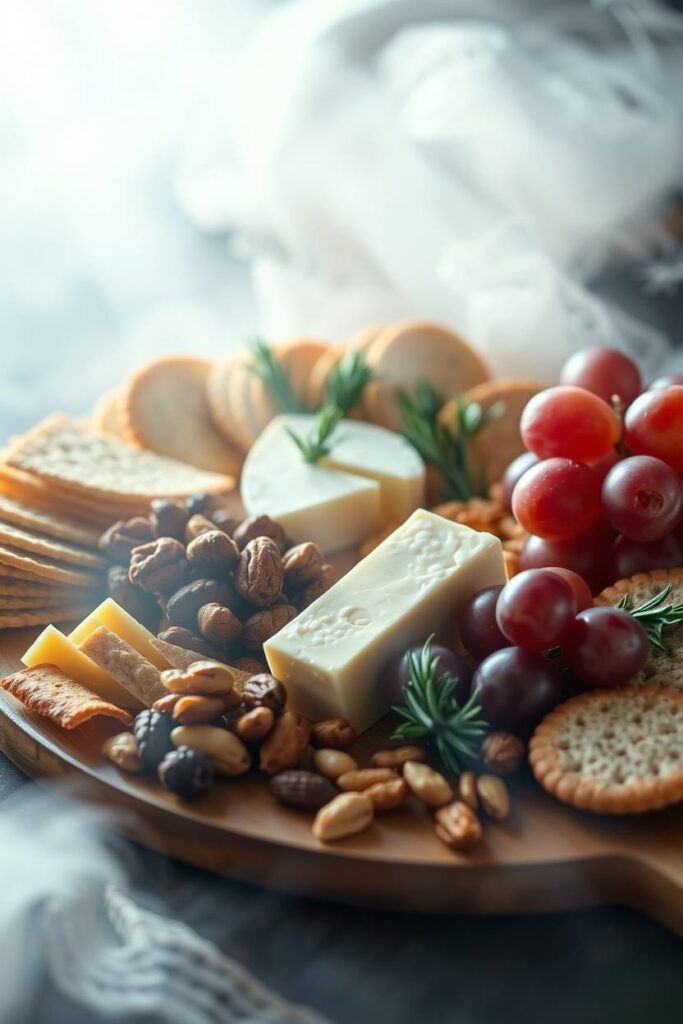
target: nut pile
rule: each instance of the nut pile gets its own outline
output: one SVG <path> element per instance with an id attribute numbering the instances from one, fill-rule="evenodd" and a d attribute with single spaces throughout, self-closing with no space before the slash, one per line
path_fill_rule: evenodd
<path id="1" fill-rule="evenodd" d="M 259 660 L 263 643 L 325 591 L 331 582 L 331 566 L 327 565 L 320 550 L 314 543 L 289 544 L 281 525 L 264 515 L 240 520 L 207 496 L 195 496 L 184 503 L 168 500 L 155 500 L 150 516 L 117 522 L 101 536 L 99 547 L 113 563 L 108 574 L 109 594 L 125 609 L 164 640 L 204 656 L 232 664 L 246 671 L 256 671 L 265 667 Z"/>
<path id="2" fill-rule="evenodd" d="M 508 733 L 490 733 L 482 747 L 482 760 L 490 773 L 478 775 L 466 770 L 454 784 L 427 763 L 422 747 L 406 745 L 375 751 L 368 766 L 361 766 L 349 751 L 356 739 L 355 731 L 343 717 L 314 723 L 288 709 L 285 686 L 265 671 L 248 677 L 239 690 L 229 665 L 207 660 L 194 662 L 186 670 L 170 669 L 160 675 L 168 693 L 136 717 L 132 732 L 123 732 L 105 741 L 103 754 L 123 771 L 156 777 L 167 790 L 184 799 L 194 798 L 209 789 L 216 777 L 234 778 L 256 768 L 270 777 L 269 788 L 273 797 L 283 806 L 315 813 L 311 831 L 321 842 L 330 842 L 360 833 L 371 825 L 376 815 L 396 810 L 411 798 L 433 812 L 436 835 L 450 848 L 463 852 L 477 845 L 484 834 L 478 811 L 497 823 L 506 819 L 510 811 L 509 792 L 501 777 L 517 769 L 524 759 L 524 744 Z"/>

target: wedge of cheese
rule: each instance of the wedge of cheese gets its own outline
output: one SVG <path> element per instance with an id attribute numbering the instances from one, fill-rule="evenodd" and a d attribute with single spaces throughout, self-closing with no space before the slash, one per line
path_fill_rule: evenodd
<path id="1" fill-rule="evenodd" d="M 306 463 L 289 432 L 305 438 L 314 429 L 316 417 L 308 415 L 282 415 L 273 420 L 251 448 L 244 464 L 241 479 L 241 497 L 248 515 L 267 513 L 279 521 L 295 542 L 313 540 L 328 554 L 354 546 L 376 531 L 390 518 L 403 519 L 423 502 L 425 488 L 425 467 L 418 453 L 399 435 L 367 423 L 345 420 L 338 425 L 330 440 L 330 453 L 314 465 Z"/>
<path id="2" fill-rule="evenodd" d="M 68 635 L 76 646 L 82 644 L 89 635 L 101 626 L 105 626 L 123 640 L 161 671 L 171 667 L 160 652 L 150 642 L 155 639 L 154 635 L 138 622 L 110 597 L 99 605 Z"/>
<path id="3" fill-rule="evenodd" d="M 271 672 L 285 684 L 292 708 L 316 721 L 341 714 L 362 732 L 388 711 L 388 700 L 379 683 L 382 670 L 391 657 L 448 625 L 456 638 L 458 613 L 471 595 L 483 587 L 506 583 L 501 543 L 496 537 L 471 529 L 420 509 L 336 584 L 263 646 Z"/>
<path id="4" fill-rule="evenodd" d="M 23 662 L 28 668 L 48 664 L 57 666 L 67 677 L 104 699 L 122 708 L 142 709 L 143 705 L 104 668 L 98 665 L 78 649 L 77 645 L 52 625 L 48 625 L 40 634 L 22 657 Z"/>

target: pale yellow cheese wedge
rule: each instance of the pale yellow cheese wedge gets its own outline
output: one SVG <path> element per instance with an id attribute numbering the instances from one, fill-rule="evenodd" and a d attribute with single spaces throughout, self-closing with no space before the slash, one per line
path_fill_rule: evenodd
<path id="1" fill-rule="evenodd" d="M 161 653 L 150 642 L 155 639 L 154 635 L 138 622 L 126 611 L 111 598 L 107 598 L 90 613 L 68 636 L 77 647 L 96 629 L 104 625 L 160 670 L 164 670 L 171 667 Z"/>
<path id="2" fill-rule="evenodd" d="M 48 625 L 36 639 L 23 656 L 22 661 L 28 668 L 44 664 L 51 664 L 56 666 L 68 677 L 102 698 L 120 707 L 140 709 L 144 706 L 107 671 L 94 663 L 91 659 L 79 650 L 75 643 L 52 625 Z"/>

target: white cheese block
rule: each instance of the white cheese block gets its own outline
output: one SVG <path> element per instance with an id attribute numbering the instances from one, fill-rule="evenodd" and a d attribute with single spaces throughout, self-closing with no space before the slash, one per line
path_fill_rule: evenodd
<path id="1" fill-rule="evenodd" d="M 330 589 L 265 644 L 264 650 L 271 672 L 286 685 L 290 706 L 314 720 L 340 715 L 346 717 L 359 732 L 366 729 L 388 711 L 388 701 L 379 684 L 381 671 L 392 656 L 447 626 L 456 638 L 458 613 L 470 596 L 481 588 L 506 582 L 501 542 L 491 534 L 481 533 L 420 509 Z"/>
<path id="2" fill-rule="evenodd" d="M 328 554 L 357 545 L 391 518 L 404 519 L 423 502 L 425 483 L 424 465 L 418 454 L 401 436 L 374 425 L 348 420 L 341 421 L 331 437 L 330 454 L 316 464 L 306 464 L 288 430 L 305 437 L 315 426 L 315 415 L 281 415 L 272 421 L 249 451 L 241 474 L 241 497 L 248 515 L 265 513 L 278 520 L 295 542 L 313 540 Z"/>

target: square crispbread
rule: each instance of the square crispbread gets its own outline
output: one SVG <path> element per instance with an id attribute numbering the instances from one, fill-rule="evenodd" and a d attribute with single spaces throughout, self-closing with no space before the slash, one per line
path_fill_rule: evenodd
<path id="1" fill-rule="evenodd" d="M 168 693 L 162 685 L 160 672 L 156 667 L 124 640 L 105 626 L 101 626 L 92 631 L 79 645 L 79 650 L 112 676 L 142 704 L 148 707 Z"/>
<path id="2" fill-rule="evenodd" d="M 50 719 L 66 730 L 70 730 L 99 715 L 118 719 L 128 726 L 133 721 L 129 713 L 104 700 L 67 676 L 57 666 L 47 664 L 24 669 L 7 677 L 0 682 L 0 686 L 37 714 Z"/>
<path id="3" fill-rule="evenodd" d="M 99 531 L 75 519 L 55 513 L 45 512 L 29 505 L 13 500 L 7 496 L 0 494 L 0 521 L 59 540 L 87 547 L 98 548 Z"/>
<path id="4" fill-rule="evenodd" d="M 41 480 L 53 482 L 69 493 L 94 496 L 103 501 L 122 499 L 149 501 L 156 497 L 180 497 L 199 492 L 219 493 L 231 490 L 235 484 L 233 478 L 198 469 L 177 461 L 145 451 L 137 451 L 117 439 L 94 432 L 56 414 L 13 442 L 6 454 L 5 461 L 8 466 L 38 476 Z"/>
<path id="5" fill-rule="evenodd" d="M 0 543 L 6 543 L 16 548 L 35 554 L 52 558 L 82 567 L 96 570 L 105 568 L 106 561 L 101 555 L 81 546 L 42 535 L 18 526 L 0 521 Z"/>
<path id="6" fill-rule="evenodd" d="M 31 573 L 34 577 L 72 585 L 78 587 L 96 587 L 100 581 L 95 573 L 71 567 L 55 560 L 39 555 L 34 555 L 0 541 L 0 571 L 5 575 L 12 575 L 12 570 L 16 569 L 22 572 Z"/>
<path id="7" fill-rule="evenodd" d="M 633 814 L 657 810 L 683 800 L 683 693 L 651 685 L 585 692 L 558 706 L 538 726 L 529 744 L 529 759 L 534 775 L 544 789 L 559 800 L 579 809 L 612 814 Z"/>
<path id="8" fill-rule="evenodd" d="M 594 600 L 595 605 L 617 605 L 624 596 L 628 595 L 630 608 L 636 607 L 648 601 L 670 584 L 672 589 L 665 604 L 683 604 L 683 568 L 653 570 L 648 573 L 641 573 L 620 581 L 602 591 Z M 638 684 L 646 683 L 683 692 L 683 625 L 664 630 L 664 641 L 668 651 L 662 652 L 651 646 L 645 666 L 631 681 Z"/>

